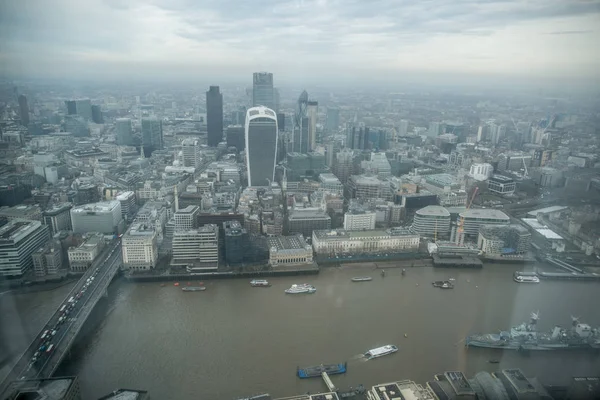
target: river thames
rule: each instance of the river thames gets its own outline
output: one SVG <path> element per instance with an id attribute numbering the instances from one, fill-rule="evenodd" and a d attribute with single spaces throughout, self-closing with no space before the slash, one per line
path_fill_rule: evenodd
<path id="1" fill-rule="evenodd" d="M 331 378 L 338 388 L 407 379 L 423 383 L 437 373 L 449 370 L 462 370 L 469 376 L 480 370 L 494 371 L 499 368 L 520 367 L 529 376 L 537 376 L 544 383 L 566 384 L 571 376 L 599 374 L 600 356 L 582 352 L 534 352 L 527 354 L 464 347 L 463 339 L 469 333 L 498 331 L 527 320 L 531 311 L 540 311 L 539 329 L 547 330 L 556 324 L 568 326 L 574 314 L 593 326 L 600 326 L 600 286 L 594 283 L 543 281 L 539 284 L 517 284 L 512 279 L 512 274 L 523 267 L 492 264 L 481 270 L 444 270 L 429 268 L 408 268 L 404 277 L 399 269 L 387 269 L 385 278 L 370 268 L 353 267 L 325 268 L 317 276 L 272 278 L 270 288 L 251 288 L 247 280 L 207 280 L 205 292 L 183 292 L 172 284 L 115 282 L 109 289 L 109 297 L 101 302 L 92 315 L 72 352 L 58 373 L 79 375 L 83 398 L 95 398 L 121 387 L 145 389 L 156 399 L 233 399 L 246 395 L 268 392 L 275 397 L 326 390 L 321 379 L 301 380 L 296 377 L 296 367 L 348 361 L 348 373 Z M 369 349 L 386 344 L 397 344 L 400 348 L 397 354 L 366 362 L 360 355 Z M 292 284 L 305 282 L 315 285 L 318 291 L 311 295 L 287 295 L 282 292 Z M 456 280 L 455 290 L 433 289 L 431 282 L 453 276 Z M 350 277 L 372 274 L 372 282 L 352 283 Z M 39 294 L 32 294 L 16 302 L 26 303 Z M 500 364 L 489 364 L 489 359 L 498 359 Z"/>

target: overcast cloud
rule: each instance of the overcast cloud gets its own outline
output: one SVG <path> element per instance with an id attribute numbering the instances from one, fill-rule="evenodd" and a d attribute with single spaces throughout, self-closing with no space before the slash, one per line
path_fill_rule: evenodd
<path id="1" fill-rule="evenodd" d="M 5 75 L 67 77 L 132 77 L 147 76 L 188 77 L 203 75 L 211 77 L 246 78 L 252 71 L 268 70 L 281 77 L 331 77 L 346 78 L 371 76 L 391 78 L 413 74 L 470 75 L 597 79 L 600 69 L 600 0 L 506 0 L 486 1 L 464 0 L 295 0 L 220 0 L 214 1 L 180 0 L 0 0 L 0 74 Z"/>

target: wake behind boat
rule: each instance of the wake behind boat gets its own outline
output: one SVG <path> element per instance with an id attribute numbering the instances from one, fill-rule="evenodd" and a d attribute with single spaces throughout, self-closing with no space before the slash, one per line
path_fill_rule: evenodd
<path id="1" fill-rule="evenodd" d="M 314 286 L 307 284 L 293 284 L 290 288 L 285 290 L 286 295 L 287 294 L 311 294 L 316 292 L 316 288 Z"/>
<path id="2" fill-rule="evenodd" d="M 354 282 L 362 282 L 371 281 L 372 279 L 372 277 L 368 276 L 365 276 L 361 277 L 355 277 L 351 278 L 351 281 Z"/>
<path id="3" fill-rule="evenodd" d="M 381 347 L 375 348 L 370 350 L 365 353 L 365 357 L 369 360 L 387 355 L 394 353 L 398 351 L 398 347 L 394 345 L 386 345 Z"/>

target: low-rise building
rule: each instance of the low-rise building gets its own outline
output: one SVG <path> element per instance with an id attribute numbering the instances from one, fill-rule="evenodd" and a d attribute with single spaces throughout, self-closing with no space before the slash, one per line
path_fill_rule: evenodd
<path id="1" fill-rule="evenodd" d="M 70 210 L 72 209 L 72 203 L 62 203 L 44 211 L 43 214 L 43 220 L 44 224 L 48 226 L 52 235 L 60 231 L 71 231 L 72 227 Z"/>
<path id="2" fill-rule="evenodd" d="M 290 233 L 300 233 L 305 237 L 311 237 L 313 230 L 331 229 L 331 217 L 321 209 L 296 209 L 291 211 L 288 218 L 288 228 Z"/>
<path id="3" fill-rule="evenodd" d="M 480 228 L 485 225 L 507 225 L 510 223 L 510 219 L 506 214 L 501 211 L 492 209 L 469 209 L 464 212 L 460 213 L 459 217 L 462 222 L 464 235 L 476 238 L 478 236 Z"/>
<path id="4" fill-rule="evenodd" d="M 531 235 L 527 229 L 520 225 L 513 224 L 511 225 L 485 225 L 480 228 L 478 239 L 478 247 L 486 254 L 492 255 L 513 254 L 525 254 L 529 249 L 531 241 Z"/>
<path id="5" fill-rule="evenodd" d="M 344 219 L 343 228 L 348 231 L 357 230 L 371 230 L 375 229 L 376 219 L 376 211 L 367 211 L 361 208 L 353 208 L 344 214 Z"/>
<path id="6" fill-rule="evenodd" d="M 72 247 L 68 249 L 68 257 L 70 269 L 73 272 L 85 272 L 93 263 L 96 258 L 101 252 L 105 245 L 104 235 L 101 233 L 94 232 L 92 233 L 88 233 L 87 236 L 81 244 L 76 247 Z"/>
<path id="7" fill-rule="evenodd" d="M 501 175 L 496 174 L 491 176 L 488 180 L 488 191 L 495 193 L 502 195 L 513 194 L 516 188 L 516 182 L 511 178 Z"/>
<path id="8" fill-rule="evenodd" d="M 56 275 L 62 270 L 63 264 L 63 257 L 59 240 L 51 240 L 42 247 L 34 252 L 32 255 L 34 272 L 36 276 Z"/>
<path id="9" fill-rule="evenodd" d="M 285 236 L 276 236 L 268 238 L 267 240 L 269 248 L 269 264 L 274 267 L 293 264 L 312 264 L 313 260 L 313 254 L 312 247 L 306 243 L 302 235 L 298 234 L 299 235 Z"/>
<path id="10" fill-rule="evenodd" d="M 441 239 L 448 238 L 450 231 L 451 216 L 449 212 L 446 208 L 439 206 L 435 206 L 431 205 L 423 208 L 416 211 L 411 228 L 412 231 L 422 236 L 426 236 L 432 238 L 436 237 Z"/>
<path id="11" fill-rule="evenodd" d="M 124 225 L 121 213 L 121 205 L 118 200 L 87 204 L 75 207 L 71 209 L 71 220 L 74 233 L 84 234 L 88 232 L 100 232 L 106 234 L 117 234 L 122 232 Z"/>
<path id="12" fill-rule="evenodd" d="M 0 275 L 10 277 L 23 276 L 33 265 L 33 261 L 32 254 L 46 243 L 49 238 L 48 228 L 39 221 L 25 220 L 11 220 L 0 228 Z"/>
<path id="13" fill-rule="evenodd" d="M 420 236 L 405 229 L 399 228 L 392 228 L 387 230 L 349 231 L 339 229 L 337 230 L 317 230 L 313 232 L 312 241 L 313 249 L 316 254 L 322 256 L 331 256 L 337 254 L 364 254 L 383 253 L 388 252 L 393 253 L 397 252 L 418 251 L 420 240 Z"/>
<path id="14" fill-rule="evenodd" d="M 133 270 L 148 270 L 154 268 L 158 259 L 158 244 L 156 226 L 140 222 L 134 222 L 122 238 L 122 248 L 123 262 L 124 266 Z"/>

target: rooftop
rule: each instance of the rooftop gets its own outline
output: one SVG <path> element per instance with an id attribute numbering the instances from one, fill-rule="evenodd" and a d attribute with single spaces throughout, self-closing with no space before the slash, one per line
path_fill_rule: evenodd
<path id="1" fill-rule="evenodd" d="M 302 235 L 298 234 L 299 235 L 287 236 L 278 236 L 266 238 L 269 248 L 275 248 L 278 250 L 301 249 L 304 250 L 307 245 Z"/>
<path id="2" fill-rule="evenodd" d="M 79 214 L 98 212 L 103 212 L 105 213 L 110 212 L 120 205 L 119 201 L 115 200 L 110 201 L 100 202 L 87 204 L 75 207 L 71 209 L 71 213 Z"/>
<path id="3" fill-rule="evenodd" d="M 333 174 L 331 173 L 322 173 L 319 175 L 319 179 L 322 183 L 333 184 L 341 184 L 340 180 Z"/>
<path id="4" fill-rule="evenodd" d="M 377 237 L 402 236 L 420 236 L 415 234 L 404 228 L 392 228 L 387 230 L 380 229 L 376 230 L 348 231 L 343 229 L 327 230 L 314 230 L 313 233 L 318 239 L 327 239 L 331 240 L 336 239 L 364 238 Z"/>
<path id="5" fill-rule="evenodd" d="M 427 206 L 423 208 L 416 211 L 416 214 L 423 216 L 433 216 L 450 217 L 450 212 L 445 208 L 441 206 L 440 206 L 430 205 L 432 206 Z"/>
<path id="6" fill-rule="evenodd" d="M 37 400 L 63 400 L 70 390 L 72 386 L 76 381 L 76 377 L 62 377 L 60 378 L 36 379 L 15 381 L 10 384 L 6 392 L 0 392 L 2 398 Z"/>
<path id="7" fill-rule="evenodd" d="M 99 400 L 143 400 L 149 398 L 148 392 L 143 390 L 123 389 L 118 389 L 111 393 L 98 399 Z"/>
<path id="8" fill-rule="evenodd" d="M 551 207 L 540 208 L 542 209 L 533 210 L 527 213 L 527 215 L 535 217 L 537 214 L 542 213 L 549 213 L 561 211 L 565 210 L 569 210 L 567 206 L 549 206 Z"/>
<path id="9" fill-rule="evenodd" d="M 29 233 L 38 228 L 42 224 L 38 221 L 22 220 L 12 220 L 0 228 L 0 241 L 5 240 L 11 240 L 16 241 L 20 240 L 23 236 Z"/>
<path id="10" fill-rule="evenodd" d="M 127 235 L 134 236 L 151 236 L 153 235 L 155 231 L 154 226 L 140 222 L 133 222 L 127 234 Z"/>
<path id="11" fill-rule="evenodd" d="M 464 212 L 459 214 L 461 217 L 468 218 L 492 219 L 503 220 L 508 222 L 511 219 L 503 212 L 498 210 L 492 209 L 469 209 Z"/>
<path id="12" fill-rule="evenodd" d="M 25 218 L 33 214 L 41 213 L 41 208 L 37 205 L 19 205 L 12 207 L 0 207 L 0 215 L 8 217 L 19 218 Z"/>
<path id="13" fill-rule="evenodd" d="M 513 180 L 513 179 L 509 177 L 497 174 L 493 174 L 489 179 L 493 181 L 497 181 L 502 183 L 506 183 L 514 181 Z"/>

